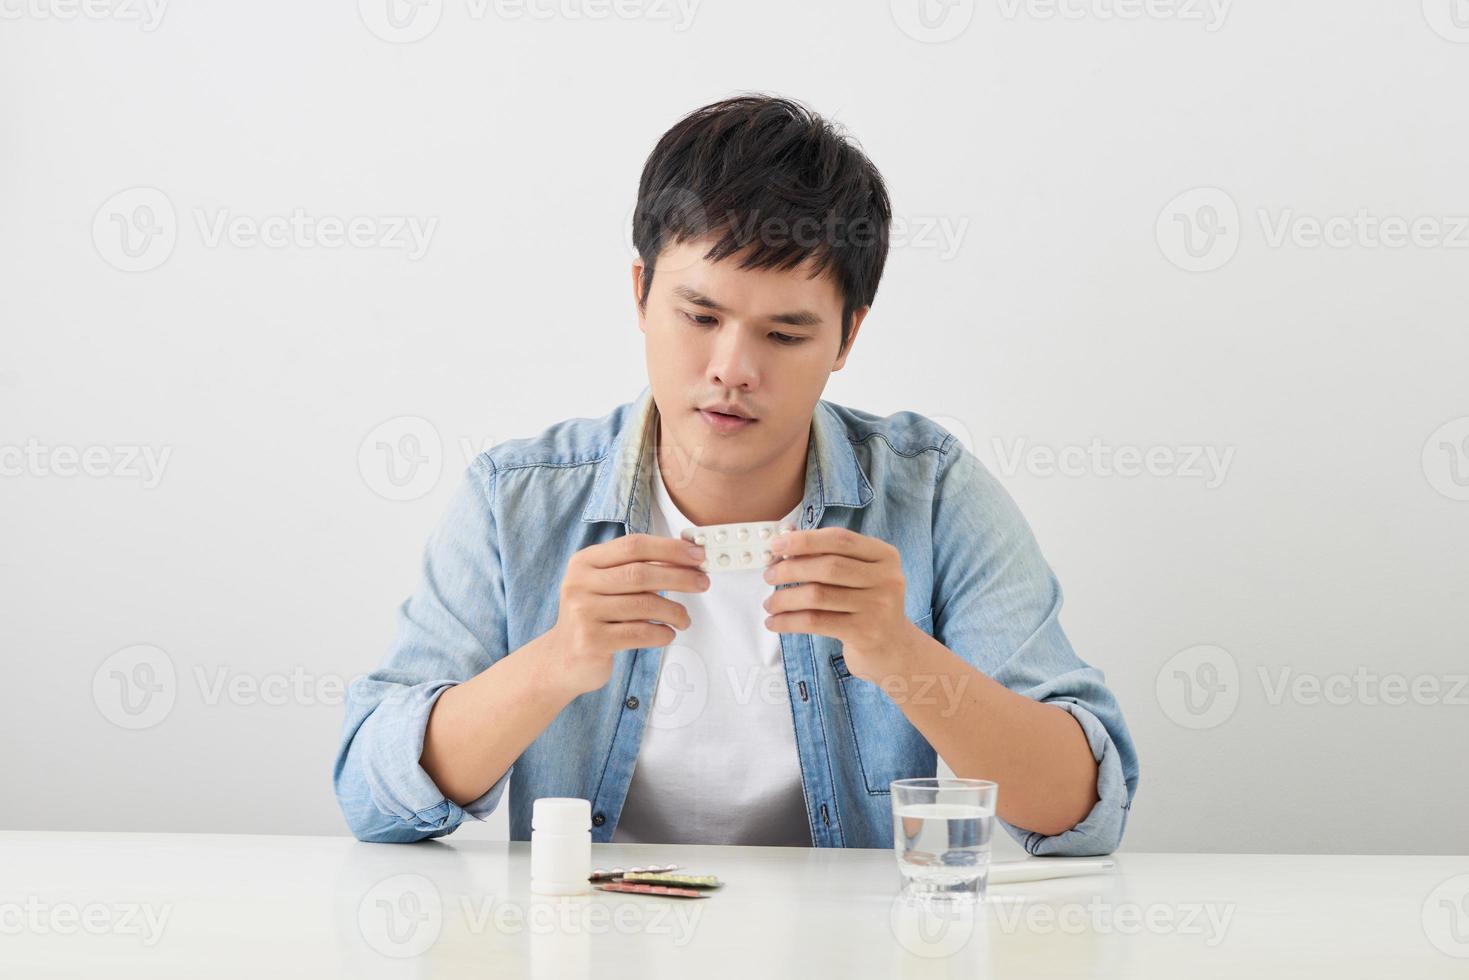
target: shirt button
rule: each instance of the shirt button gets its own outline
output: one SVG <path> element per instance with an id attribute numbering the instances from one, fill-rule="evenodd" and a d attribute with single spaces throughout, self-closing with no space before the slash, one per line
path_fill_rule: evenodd
<path id="1" fill-rule="evenodd" d="M 625 704 L 626 708 L 630 710 L 635 710 L 639 707 L 640 701 L 636 696 L 630 696 L 626 699 Z"/>
<path id="2" fill-rule="evenodd" d="M 592 820 L 593 825 L 600 827 L 605 823 L 605 816 L 600 812 L 593 815 Z"/>
<path id="3" fill-rule="evenodd" d="M 814 510 L 812 506 L 808 505 L 805 509 L 805 523 L 809 526 L 813 520 Z"/>

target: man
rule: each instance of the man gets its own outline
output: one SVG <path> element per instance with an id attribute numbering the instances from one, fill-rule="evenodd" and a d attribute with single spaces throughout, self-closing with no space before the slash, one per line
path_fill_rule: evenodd
<path id="1" fill-rule="evenodd" d="M 420 585 L 400 609 L 398 634 L 383 668 L 351 685 L 334 786 L 351 830 L 363 841 L 410 841 L 449 834 L 467 816 L 484 819 L 509 787 L 511 837 L 528 840 L 533 799 L 567 795 L 592 801 L 594 840 L 870 847 L 892 846 L 891 780 L 934 774 L 939 756 L 959 775 L 999 782 L 998 818 L 1033 855 L 1106 854 L 1119 844 L 1137 780 L 1137 758 L 1118 706 L 1099 673 L 1076 657 L 1058 621 L 1062 593 L 1015 503 L 953 435 L 915 412 L 879 416 L 820 400 L 828 377 L 850 357 L 885 265 L 892 209 L 875 166 L 827 122 L 790 100 L 748 95 L 697 109 L 664 134 L 644 166 L 634 220 L 633 296 L 651 384 L 603 418 L 565 420 L 533 438 L 506 441 L 476 458 L 425 551 Z M 702 551 L 677 538 L 685 526 L 779 520 L 792 530 L 772 545 L 780 559 L 767 570 L 702 573 Z"/>

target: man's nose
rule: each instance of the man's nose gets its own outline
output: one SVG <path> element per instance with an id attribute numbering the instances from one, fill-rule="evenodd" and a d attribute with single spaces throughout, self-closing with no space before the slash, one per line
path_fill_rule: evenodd
<path id="1" fill-rule="evenodd" d="M 754 339 L 733 325 L 727 325 L 720 332 L 716 340 L 709 367 L 711 382 L 727 388 L 744 388 L 753 386 L 759 378 Z"/>

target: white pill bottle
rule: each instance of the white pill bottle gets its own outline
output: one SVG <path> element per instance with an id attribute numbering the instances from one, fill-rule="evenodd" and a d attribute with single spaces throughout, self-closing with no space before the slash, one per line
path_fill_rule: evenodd
<path id="1" fill-rule="evenodd" d="M 577 798 L 549 798 L 537 798 L 533 803 L 531 845 L 531 892 L 556 896 L 588 893 L 591 870 L 591 809 L 589 800 Z"/>

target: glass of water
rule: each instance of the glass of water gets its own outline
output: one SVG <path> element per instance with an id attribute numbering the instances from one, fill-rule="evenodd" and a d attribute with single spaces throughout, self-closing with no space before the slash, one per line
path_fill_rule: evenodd
<path id="1" fill-rule="evenodd" d="M 896 858 L 905 882 L 904 891 L 909 897 L 964 902 L 983 900 L 989 870 L 991 843 L 999 785 L 991 781 L 950 777 L 898 779 L 890 783 Z"/>

